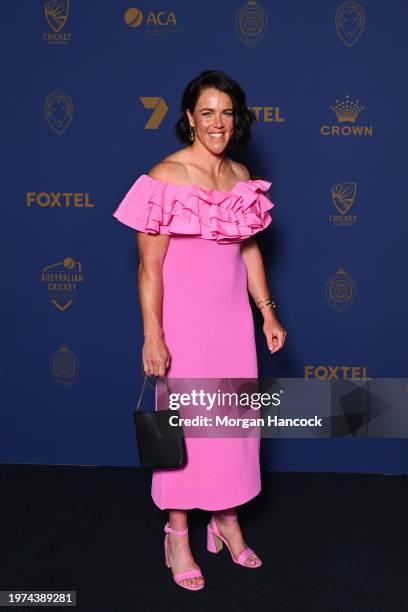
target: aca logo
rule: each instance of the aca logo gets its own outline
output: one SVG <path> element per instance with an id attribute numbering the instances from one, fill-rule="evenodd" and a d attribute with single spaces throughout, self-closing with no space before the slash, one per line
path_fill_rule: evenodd
<path id="1" fill-rule="evenodd" d="M 357 42 L 364 32 L 366 20 L 364 9 L 358 3 L 353 0 L 347 0 L 339 6 L 336 12 L 335 19 L 335 28 L 340 39 L 347 47 L 351 47 Z"/>
<path id="2" fill-rule="evenodd" d="M 150 11 L 145 19 L 143 12 L 137 8 L 130 8 L 125 11 L 123 19 L 126 25 L 133 29 L 137 29 L 144 25 L 143 31 L 148 34 L 166 34 L 170 29 L 172 33 L 180 31 L 182 30 L 177 28 L 177 22 L 175 13 L 172 11 Z"/>
<path id="3" fill-rule="evenodd" d="M 355 366 L 337 365 L 333 366 L 329 365 L 304 365 L 304 378 L 307 379 L 330 380 L 369 380 L 367 373 L 367 366 Z"/>
<path id="4" fill-rule="evenodd" d="M 342 312 L 348 309 L 354 301 L 356 294 L 356 285 L 355 281 L 346 271 L 344 267 L 340 267 L 336 273 L 327 280 L 326 285 L 326 299 L 335 311 Z"/>
<path id="5" fill-rule="evenodd" d="M 246 4 L 241 7 L 236 13 L 235 20 L 236 31 L 241 41 L 249 47 L 252 47 L 259 43 L 265 34 L 267 29 L 267 14 L 263 8 L 253 0 L 248 0 Z"/>
<path id="6" fill-rule="evenodd" d="M 344 100 L 336 100 L 336 103 L 330 107 L 337 118 L 338 125 L 322 125 L 320 129 L 321 135 L 326 136 L 373 136 L 373 126 L 356 124 L 356 121 L 364 107 L 360 104 L 359 100 L 352 101 L 347 94 Z"/>
<path id="7" fill-rule="evenodd" d="M 68 127 L 72 120 L 73 114 L 73 103 L 71 97 L 60 89 L 58 89 L 49 94 L 44 103 L 44 112 L 46 120 L 51 129 L 60 137 Z"/>
<path id="8" fill-rule="evenodd" d="M 339 184 L 333 185 L 331 189 L 332 202 L 339 214 L 333 214 L 329 215 L 329 220 L 335 227 L 351 227 L 357 222 L 357 215 L 346 214 L 354 204 L 356 196 L 357 186 L 356 182 L 345 182 Z"/>
<path id="9" fill-rule="evenodd" d="M 79 361 L 75 354 L 70 351 L 66 345 L 62 345 L 60 349 L 51 356 L 50 363 L 50 367 L 51 373 L 54 379 L 60 386 L 67 387 L 71 385 L 79 375 Z"/>
<path id="10" fill-rule="evenodd" d="M 41 282 L 45 285 L 52 304 L 62 313 L 69 308 L 76 299 L 78 295 L 79 287 L 84 284 L 83 268 L 82 263 L 70 257 L 66 257 L 62 261 L 54 263 L 44 267 L 41 272 Z"/>
<path id="11" fill-rule="evenodd" d="M 259 123 L 272 123 L 276 124 L 285 122 L 286 118 L 282 116 L 280 106 L 248 106 L 249 109 L 254 113 L 256 121 Z"/>
<path id="12" fill-rule="evenodd" d="M 44 3 L 45 17 L 48 24 L 52 31 L 43 34 L 43 40 L 50 45 L 66 45 L 71 39 L 72 34 L 67 32 L 61 32 L 67 23 L 69 11 L 69 0 L 51 0 Z"/>

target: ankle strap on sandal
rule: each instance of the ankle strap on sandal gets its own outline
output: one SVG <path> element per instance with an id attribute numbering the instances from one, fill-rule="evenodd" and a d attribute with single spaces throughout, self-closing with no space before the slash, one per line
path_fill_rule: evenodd
<path id="1" fill-rule="evenodd" d="M 164 531 L 167 533 L 173 533 L 180 536 L 185 535 L 188 533 L 188 526 L 186 529 L 179 531 L 180 530 L 176 530 L 170 527 L 169 522 L 166 522 L 165 526 L 164 527 Z"/>
<path id="2" fill-rule="evenodd" d="M 233 514 L 234 515 L 229 514 L 225 514 L 221 512 L 217 512 L 216 514 L 222 518 L 226 520 L 237 520 L 238 516 L 237 513 Z"/>

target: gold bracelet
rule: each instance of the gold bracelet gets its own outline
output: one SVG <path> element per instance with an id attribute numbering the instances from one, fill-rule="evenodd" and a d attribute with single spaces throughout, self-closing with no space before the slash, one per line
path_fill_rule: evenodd
<path id="1" fill-rule="evenodd" d="M 262 299 L 255 303 L 257 304 L 257 305 L 262 302 L 267 302 L 271 299 L 269 298 L 265 298 L 267 299 Z"/>
<path id="2" fill-rule="evenodd" d="M 276 307 L 276 303 L 274 301 L 270 300 L 268 302 L 258 309 L 260 309 L 261 310 L 266 307 L 269 307 L 275 309 Z"/>

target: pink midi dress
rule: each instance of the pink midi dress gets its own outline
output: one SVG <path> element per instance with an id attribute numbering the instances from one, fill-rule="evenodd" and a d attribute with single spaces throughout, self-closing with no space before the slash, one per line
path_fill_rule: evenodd
<path id="1" fill-rule="evenodd" d="M 196 185 L 177 185 L 142 174 L 135 181 L 112 215 L 121 222 L 141 232 L 170 235 L 170 239 L 162 268 L 163 287 L 162 326 L 165 342 L 172 358 L 166 373 L 167 378 L 258 378 L 258 371 L 253 319 L 247 286 L 247 270 L 240 252 L 242 242 L 267 227 L 273 219 L 269 211 L 274 205 L 265 194 L 272 183 L 262 180 L 241 180 L 229 191 L 200 188 Z M 181 468 L 153 470 L 151 492 L 154 503 L 161 509 L 189 509 L 220 510 L 240 505 L 255 497 L 262 490 L 259 457 L 260 441 L 258 437 L 186 437 L 187 463 Z"/>

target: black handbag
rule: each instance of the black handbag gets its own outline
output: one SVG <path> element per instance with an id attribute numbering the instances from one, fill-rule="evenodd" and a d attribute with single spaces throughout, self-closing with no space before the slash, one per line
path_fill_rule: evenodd
<path id="1" fill-rule="evenodd" d="M 186 449 L 183 429 L 180 425 L 178 412 L 169 409 L 163 410 L 155 410 L 151 412 L 143 412 L 139 410 L 141 400 L 147 379 L 149 375 L 146 374 L 138 401 L 136 409 L 133 413 L 136 430 L 136 437 L 141 467 L 159 469 L 180 467 L 184 465 L 186 461 Z M 170 392 L 168 382 L 164 376 L 169 394 Z M 171 416 L 173 425 L 170 424 L 169 416 Z"/>

